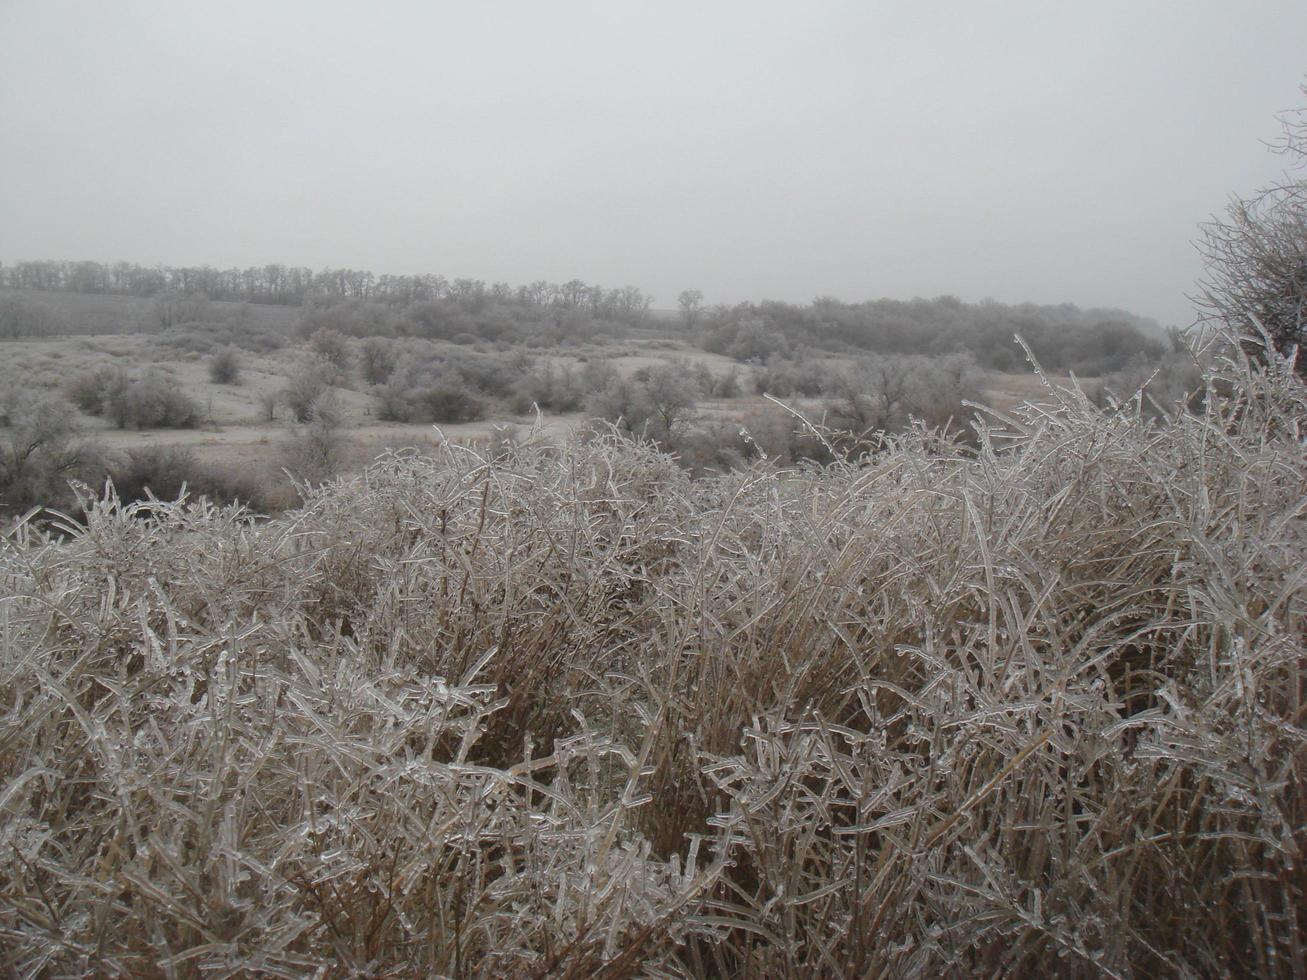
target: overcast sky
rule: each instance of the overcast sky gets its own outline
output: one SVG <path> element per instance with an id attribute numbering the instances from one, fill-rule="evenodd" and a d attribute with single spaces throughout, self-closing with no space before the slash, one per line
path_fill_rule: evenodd
<path id="1" fill-rule="evenodd" d="M 638 284 L 668 308 L 682 288 L 699 287 L 709 300 L 954 296 L 1118 306 L 1174 324 L 1191 319 L 1185 294 L 1198 274 L 1194 227 L 1236 191 L 1249 191 L 1279 173 L 1284 162 L 1259 144 L 1279 132 L 1274 113 L 1299 105 L 1307 58 L 1307 1 L 923 2 L 565 2 L 168 2 L 0 0 L 0 259 L 57 258 L 238 266 L 279 262 L 513 281 L 582 279 L 607 286 Z"/>

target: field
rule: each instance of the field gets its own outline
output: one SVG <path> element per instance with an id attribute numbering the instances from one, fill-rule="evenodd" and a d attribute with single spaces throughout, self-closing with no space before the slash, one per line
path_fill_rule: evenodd
<path id="1" fill-rule="evenodd" d="M 16 975 L 649 977 L 1307 975 L 1304 629 L 1306 625 L 1307 390 L 1283 359 L 1253 364 L 1225 332 L 1196 337 L 1189 353 L 1159 352 L 1115 323 L 1085 334 L 1044 332 L 1042 351 L 1100 368 L 1134 349 L 1124 367 L 1073 387 L 1067 374 L 982 370 L 968 350 L 881 354 L 847 343 L 903 314 L 998 316 L 944 302 L 808 310 L 764 305 L 717 312 L 695 333 L 669 317 L 616 321 L 522 303 L 312 301 L 302 309 L 212 302 L 165 291 L 153 298 L 0 293 L 0 325 L 55 333 L 0 342 L 1 495 L 8 511 L 0 555 L 0 949 Z"/>
<path id="2" fill-rule="evenodd" d="M 1303 975 L 1307 970 L 1304 687 L 1307 464 L 1301 445 L 1307 390 L 1282 364 L 1256 370 L 1235 355 L 1210 379 L 1223 398 L 1160 421 L 1051 392 L 971 452 L 909 434 L 866 459 L 795 471 L 759 461 L 745 470 L 694 481 L 668 456 L 616 436 L 522 444 L 490 459 L 447 444 L 428 455 L 389 454 L 358 475 L 311 490 L 301 508 L 263 522 L 205 504 L 95 507 L 69 537 L 19 526 L 0 551 L 0 844 L 0 946 L 17 975 L 662 977 Z"/>
<path id="3" fill-rule="evenodd" d="M 214 302 L 205 305 L 202 324 L 163 329 L 155 301 L 133 297 L 3 289 L 0 301 L 17 299 L 74 332 L 49 338 L 7 341 L 0 364 L 0 390 L 62 392 L 73 378 L 106 368 L 158 374 L 191 396 L 201 408 L 198 428 L 117 428 L 108 419 L 78 412 L 77 427 L 81 436 L 113 455 L 135 450 L 180 448 L 204 466 L 258 473 L 265 482 L 278 483 L 286 463 L 278 449 L 287 436 L 287 418 L 268 421 L 265 404 L 305 360 L 304 340 L 293 331 L 301 312 L 288 307 Z M 540 427 L 537 437 L 556 438 L 586 418 L 578 411 L 521 414 L 497 411 L 481 421 L 420 424 L 379 421 L 375 400 L 357 378 L 342 377 L 332 388 L 340 423 L 339 471 L 354 472 L 389 448 L 431 450 L 446 440 L 481 445 L 504 434 L 520 435 Z M 696 415 L 704 422 L 738 422 L 774 408 L 752 392 L 753 369 L 724 356 L 706 352 L 679 335 L 674 317 L 664 316 L 619 341 L 534 352 L 561 368 L 581 368 L 587 361 L 602 360 L 624 376 L 672 363 L 681 368 L 703 366 L 718 376 L 734 370 L 741 374 L 742 392 L 728 399 L 700 398 Z M 1001 408 L 1041 393 L 1041 383 L 1030 374 L 986 373 L 982 400 Z M 211 380 L 207 362 L 228 337 L 245 338 L 239 384 L 217 384 Z M 458 357 L 470 348 L 449 343 L 432 345 L 434 351 Z M 814 400 L 795 397 L 787 400 L 800 409 L 820 412 Z M 838 371 L 846 361 L 838 357 L 826 357 L 826 370 Z M 483 343 L 470 350 L 493 353 L 496 349 Z"/>

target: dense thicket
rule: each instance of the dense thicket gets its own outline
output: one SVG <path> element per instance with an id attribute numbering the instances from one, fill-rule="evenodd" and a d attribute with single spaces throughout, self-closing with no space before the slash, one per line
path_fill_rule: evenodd
<path id="1" fill-rule="evenodd" d="M 309 491 L 303 509 L 266 523 L 201 504 L 140 509 L 99 502 L 61 539 L 16 527 L 0 555 L 0 944 L 18 974 L 635 976 L 1300 975 L 1307 973 L 1307 733 L 1303 732 L 1307 468 L 1307 391 L 1280 360 L 1252 368 L 1232 353 L 1200 413 L 1148 419 L 1133 402 L 1106 411 L 1063 391 L 984 430 L 974 451 L 910 433 L 860 462 L 797 471 L 768 467 L 693 483 L 669 457 L 612 436 L 510 450 L 494 460 L 451 446 L 440 459 L 391 455 L 358 477 Z"/>

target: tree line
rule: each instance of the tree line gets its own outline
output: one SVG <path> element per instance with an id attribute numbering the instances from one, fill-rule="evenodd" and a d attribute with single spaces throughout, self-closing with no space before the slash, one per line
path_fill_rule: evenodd
<path id="1" fill-rule="evenodd" d="M 852 304 L 822 297 L 805 306 L 772 301 L 715 308 L 701 313 L 703 349 L 741 360 L 767 364 L 792 358 L 801 360 L 805 351 L 828 351 L 857 355 L 869 353 L 939 357 L 957 353 L 969 353 L 981 367 L 1015 373 L 1029 369 L 1013 336 L 1021 335 L 1045 368 L 1095 376 L 1119 370 L 1134 359 L 1154 359 L 1165 353 L 1164 335 L 1155 322 L 1120 310 L 1083 309 L 1073 305 L 1004 304 L 989 300 L 969 304 L 951 296 L 905 301 L 883 299 Z"/>
<path id="2" fill-rule="evenodd" d="M 552 343 L 624 333 L 624 326 L 646 323 L 653 299 L 634 285 L 611 289 L 574 279 L 560 284 L 540 280 L 521 286 L 434 275 L 392 276 L 347 269 L 320 270 L 281 265 L 222 270 L 211 267 L 140 266 L 129 263 L 27 261 L 0 267 L 0 286 L 32 291 L 116 294 L 152 298 L 152 326 L 162 328 L 214 318 L 204 305 L 209 300 L 292 306 L 302 310 L 301 332 L 308 335 L 323 327 L 351 336 L 414 336 L 471 343 Z M 683 334 L 702 348 L 749 364 L 803 359 L 808 352 L 938 356 L 967 351 L 981 367 L 1003 371 L 1025 371 L 1024 356 L 1012 339 L 1020 333 L 1047 368 L 1096 375 L 1118 371 L 1135 359 L 1157 359 L 1167 348 L 1156 322 L 1119 310 L 963 301 L 951 296 L 905 301 L 886 299 L 849 303 L 822 296 L 805 305 L 768 300 L 707 307 L 699 290 L 685 290 L 678 299 Z M 73 329 L 52 312 L 16 296 L 0 302 L 0 339 L 52 335 Z"/>
<path id="3" fill-rule="evenodd" d="M 364 299 L 403 303 L 450 299 L 474 306 L 494 303 L 584 311 L 597 318 L 622 319 L 645 316 L 653 299 L 632 285 L 609 289 L 575 279 L 560 284 L 539 280 L 521 286 L 468 278 L 448 278 L 440 274 L 394 275 L 344 268 L 313 269 L 279 264 L 222 269 L 210 266 L 148 266 L 127 262 L 28 260 L 0 266 L 0 288 L 151 297 L 169 291 L 200 295 L 212 300 L 295 306 L 317 299 Z"/>

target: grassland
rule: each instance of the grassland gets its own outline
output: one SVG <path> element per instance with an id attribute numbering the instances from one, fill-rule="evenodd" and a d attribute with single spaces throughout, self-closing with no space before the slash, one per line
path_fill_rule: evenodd
<path id="1" fill-rule="evenodd" d="M 303 357 L 300 341 L 290 336 L 290 346 L 264 353 L 242 351 L 240 384 L 215 384 L 210 378 L 205 354 L 161 343 L 155 332 L 107 332 L 99 336 L 80 335 L 7 342 L 0 349 L 0 388 L 59 391 L 75 376 L 112 366 L 157 372 L 175 382 L 200 403 L 204 422 L 198 429 L 119 429 L 104 418 L 78 413 L 80 433 L 111 450 L 180 445 L 195 452 L 202 461 L 223 465 L 266 458 L 287 427 L 283 421 L 269 423 L 264 416 L 263 398 L 280 390 Z M 444 439 L 484 443 L 497 428 L 529 429 L 538 421 L 534 415 L 499 414 L 482 422 L 443 424 L 436 433 L 432 426 L 381 422 L 376 419 L 374 401 L 359 384 L 333 388 L 341 409 L 351 462 L 357 465 L 389 448 L 428 447 Z M 698 350 L 680 340 L 662 338 L 555 353 L 549 357 L 561 365 L 576 365 L 586 358 L 603 358 L 624 374 L 672 362 L 704 365 L 718 374 L 741 367 L 728 358 Z M 1040 383 L 1031 374 L 986 373 L 986 401 L 998 407 L 1012 406 L 1040 393 Z M 751 392 L 732 399 L 706 399 L 698 407 L 708 418 L 739 418 L 767 404 Z M 546 430 L 555 431 L 580 421 L 584 416 L 573 413 L 547 417 Z M 144 301 L 108 296 L 109 305 L 134 309 Z M 101 305 L 89 304 L 99 318 L 105 315 Z M 74 294 L 52 294 L 61 298 L 88 299 Z M 99 320 L 122 327 L 121 321 Z"/>
<path id="2" fill-rule="evenodd" d="M 187 429 L 116 428 L 109 419 L 78 412 L 78 434 L 114 460 L 131 451 L 180 450 L 202 467 L 256 474 L 256 483 L 272 488 L 285 484 L 287 420 L 284 409 L 273 422 L 267 418 L 267 403 L 306 360 L 305 341 L 296 331 L 301 311 L 283 306 L 210 302 L 194 314 L 202 319 L 164 328 L 156 300 L 125 296 L 3 289 L 0 301 L 19 301 L 68 332 L 56 336 L 4 342 L 0 362 L 0 390 L 63 392 L 71 380 L 106 368 L 154 374 L 173 382 L 198 403 L 200 425 Z M 545 418 L 497 410 L 482 421 L 431 425 L 380 421 L 376 401 L 358 377 L 346 373 L 331 390 L 339 424 L 337 462 L 340 472 L 356 472 L 387 449 L 430 450 L 447 440 L 482 446 L 507 434 L 539 429 L 536 438 L 557 438 L 584 419 L 581 411 L 551 412 Z M 774 409 L 753 392 L 753 368 L 694 346 L 672 318 L 655 319 L 626 338 L 533 352 L 566 369 L 602 360 L 623 376 L 673 363 L 688 369 L 702 366 L 719 376 L 735 370 L 741 375 L 741 393 L 736 398 L 701 398 L 696 413 L 701 421 L 739 423 Z M 1015 404 L 1034 393 L 1031 376 L 990 373 L 985 377 L 987 401 L 1000 407 Z M 241 343 L 239 384 L 216 384 L 208 372 L 211 355 L 232 340 Z M 441 341 L 428 346 L 436 353 L 456 357 L 469 352 L 507 356 L 492 344 L 462 346 Z M 276 506 L 294 498 L 284 491 L 260 497 L 262 506 Z M 817 359 L 829 373 L 840 370 L 848 361 L 830 356 Z M 817 403 L 797 397 L 790 400 L 800 408 L 820 410 Z"/>
<path id="3" fill-rule="evenodd" d="M 1212 359 L 1212 396 L 1199 414 L 1146 417 L 1135 402 L 1107 411 L 1054 387 L 983 431 L 976 451 L 909 433 L 868 458 L 797 470 L 767 464 L 695 482 L 667 455 L 612 436 L 525 444 L 493 454 L 446 443 L 431 455 L 388 454 L 361 473 L 308 491 L 303 506 L 267 522 L 203 504 L 92 507 L 85 523 L 57 534 L 19 526 L 0 555 L 0 945 L 18 976 L 1194 976 L 1307 974 L 1305 628 L 1307 391 L 1281 361 L 1260 370 L 1233 350 Z"/>

